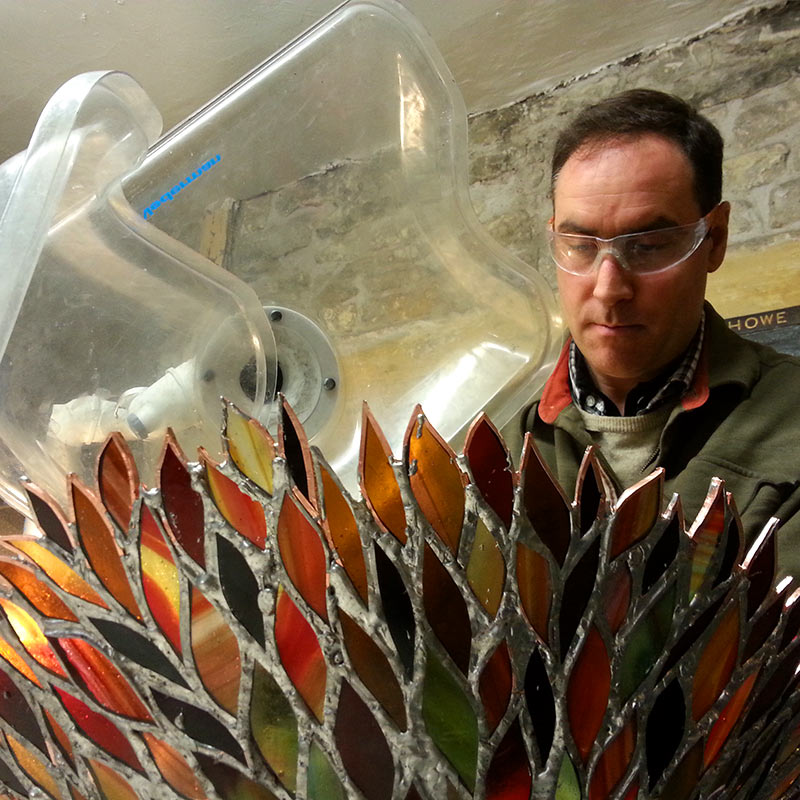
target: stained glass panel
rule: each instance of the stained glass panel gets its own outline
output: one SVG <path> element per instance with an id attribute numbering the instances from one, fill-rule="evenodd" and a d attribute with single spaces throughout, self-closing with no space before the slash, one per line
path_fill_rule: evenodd
<path id="1" fill-rule="evenodd" d="M 468 460 L 474 481 L 486 502 L 496 513 L 506 529 L 510 528 L 514 497 L 514 474 L 509 455 L 497 430 L 491 423 L 485 414 L 481 414 L 473 422 L 468 430 L 464 446 L 464 454 Z"/>
<path id="2" fill-rule="evenodd" d="M 127 532 L 134 502 L 138 496 L 139 476 L 134 460 L 121 434 L 112 433 L 102 450 L 98 460 L 97 483 L 103 504 L 113 519 L 123 532 Z"/>
<path id="3" fill-rule="evenodd" d="M 266 492 L 271 495 L 273 491 L 273 462 L 275 455 L 275 445 L 270 435 L 257 421 L 243 415 L 232 404 L 226 404 L 225 433 L 228 443 L 228 450 L 232 460 L 241 473 Z"/>

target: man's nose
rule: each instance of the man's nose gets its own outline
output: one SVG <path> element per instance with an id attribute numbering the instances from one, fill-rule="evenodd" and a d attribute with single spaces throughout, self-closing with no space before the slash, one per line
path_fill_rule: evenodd
<path id="1" fill-rule="evenodd" d="M 604 253 L 595 273 L 595 284 L 593 294 L 596 298 L 609 305 L 623 300 L 630 299 L 633 295 L 633 285 L 631 273 L 623 267 L 612 253 Z"/>

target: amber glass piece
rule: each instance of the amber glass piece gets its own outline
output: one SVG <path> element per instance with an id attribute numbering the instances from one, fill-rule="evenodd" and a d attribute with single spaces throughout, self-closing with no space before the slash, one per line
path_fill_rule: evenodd
<path id="1" fill-rule="evenodd" d="M 592 625 L 587 635 L 569 678 L 567 693 L 567 707 L 570 729 L 577 748 L 584 761 L 587 759 L 606 712 L 611 682 L 611 674 L 609 658 L 605 644 L 596 628 Z"/>
<path id="2" fill-rule="evenodd" d="M 529 800 L 532 786 L 532 775 L 519 722 L 515 720 L 508 730 L 493 756 L 487 772 L 486 781 L 486 800 Z"/>
<path id="3" fill-rule="evenodd" d="M 414 642 L 416 627 L 413 611 L 407 590 L 399 573 L 390 560 L 378 545 L 374 543 L 373 547 L 379 590 L 385 619 L 397 653 L 405 669 L 406 676 L 410 677 L 413 671 L 414 655 Z"/>
<path id="4" fill-rule="evenodd" d="M 307 787 L 308 797 L 314 800 L 348 800 L 345 790 L 327 756 L 316 742 L 312 742 L 309 751 L 309 757 L 307 773 Z"/>
<path id="5" fill-rule="evenodd" d="M 168 527 L 175 540 L 188 555 L 202 567 L 205 567 L 204 536 L 204 514 L 201 496 L 191 487 L 191 477 L 186 465 L 186 460 L 172 433 L 168 431 L 162 453 L 159 474 L 159 484 Z"/>
<path id="6" fill-rule="evenodd" d="M 646 594 L 662 576 L 673 562 L 678 552 L 680 540 L 683 530 L 683 516 L 679 498 L 676 494 L 663 515 L 666 524 L 649 554 L 646 560 L 642 580 L 642 594 Z"/>
<path id="7" fill-rule="evenodd" d="M 233 462 L 239 471 L 270 495 L 273 493 L 273 462 L 276 450 L 272 438 L 263 426 L 255 420 L 245 416 L 231 404 L 226 404 L 225 433 L 228 443 L 228 451 Z"/>
<path id="8" fill-rule="evenodd" d="M 425 544 L 423 562 L 423 603 L 427 619 L 434 633 L 460 670 L 466 675 L 469 663 L 472 635 L 468 611 L 461 593 L 448 572 L 436 556 L 431 547 Z"/>
<path id="9" fill-rule="evenodd" d="M 73 552 L 74 544 L 70 535 L 67 522 L 57 504 L 45 493 L 29 483 L 24 487 L 32 509 L 36 517 L 37 525 L 47 538 L 68 552 Z"/>
<path id="10" fill-rule="evenodd" d="M 589 800 L 602 800 L 609 797 L 624 776 L 632 758 L 636 743 L 636 720 L 631 718 L 604 751 L 598 761 L 589 784 Z"/>
<path id="11" fill-rule="evenodd" d="M 365 686 L 384 708 L 400 730 L 405 731 L 407 726 L 404 698 L 401 688 L 384 653 L 371 637 L 351 618 L 340 608 L 338 613 L 345 645 L 348 655 L 356 673 Z"/>
<path id="12" fill-rule="evenodd" d="M 683 692 L 676 678 L 661 693 L 653 704 L 648 717 L 646 731 L 646 759 L 649 778 L 649 788 L 651 792 L 656 782 L 660 779 L 676 752 L 683 738 L 684 731 L 686 707 Z"/>
<path id="13" fill-rule="evenodd" d="M 692 571 L 690 583 L 690 595 L 695 595 L 706 577 L 724 530 L 725 504 L 724 482 L 717 478 L 713 478 L 706 499 L 689 532 L 693 544 L 692 561 Z"/>
<path id="14" fill-rule="evenodd" d="M 0 716 L 22 736 L 41 751 L 46 752 L 46 746 L 45 741 L 29 703 L 5 671 L 0 670 L 0 711 Z"/>
<path id="15" fill-rule="evenodd" d="M 615 634 L 626 619 L 631 597 L 632 587 L 632 577 L 627 565 L 621 563 L 608 580 L 606 587 L 606 592 L 604 605 L 606 617 L 611 633 Z"/>
<path id="16" fill-rule="evenodd" d="M 57 800 L 62 800 L 63 796 L 59 790 L 56 782 L 50 773 L 50 766 L 10 734 L 5 734 L 6 741 L 17 762 L 27 775 L 40 787 Z"/>
<path id="17" fill-rule="evenodd" d="M 323 718 L 327 671 L 324 657 L 313 629 L 285 591 L 279 590 L 275 614 L 275 641 L 284 669 L 311 711 L 321 723 Z"/>
<path id="18" fill-rule="evenodd" d="M 77 618 L 68 607 L 49 586 L 37 578 L 31 570 L 17 564 L 5 561 L 0 561 L 0 574 L 16 587 L 39 612 L 45 616 L 52 618 L 67 620 L 75 622 Z"/>
<path id="19" fill-rule="evenodd" d="M 530 713 L 541 766 L 546 763 L 552 746 L 556 721 L 556 713 L 555 698 L 544 661 L 537 647 L 532 653 L 526 669 L 524 688 L 526 702 Z"/>
<path id="20" fill-rule="evenodd" d="M 0 656 L 11 666 L 34 684 L 41 687 L 41 684 L 29 666 L 10 643 L 0 636 Z"/>
<path id="21" fill-rule="evenodd" d="M 327 576 L 326 571 L 326 556 L 318 530 L 307 518 L 292 495 L 288 492 L 284 495 L 277 527 L 277 538 L 281 556 L 286 571 L 295 587 L 306 602 L 321 618 L 327 621 L 328 617 L 326 601 Z"/>
<path id="22" fill-rule="evenodd" d="M 96 783 L 105 800 L 140 800 L 137 794 L 122 776 L 110 767 L 94 759 L 86 759 Z"/>
<path id="23" fill-rule="evenodd" d="M 563 756 L 556 785 L 555 800 L 583 800 L 579 779 L 574 767 L 566 751 Z"/>
<path id="24" fill-rule="evenodd" d="M 463 451 L 468 461 L 475 482 L 482 496 L 499 517 L 507 530 L 511 524 L 514 496 L 513 470 L 508 452 L 498 431 L 485 414 L 481 413 L 471 424 L 467 433 Z"/>
<path id="25" fill-rule="evenodd" d="M 318 508 L 318 499 L 313 464 L 306 435 L 300 423 L 286 399 L 282 397 L 280 419 L 278 430 L 278 452 L 285 459 L 292 479 L 301 496 L 307 503 L 310 510 Z"/>
<path id="26" fill-rule="evenodd" d="M 747 618 L 750 620 L 766 598 L 774 582 L 777 566 L 777 558 L 775 532 L 780 523 L 777 518 L 773 518 L 764 527 L 749 549 L 742 563 L 743 568 L 748 577 L 749 583 L 747 598 Z"/>
<path id="27" fill-rule="evenodd" d="M 81 545 L 95 573 L 106 588 L 125 609 L 138 620 L 141 620 L 141 613 L 134 598 L 112 529 L 100 505 L 84 486 L 73 476 L 70 480 L 72 502 Z"/>
<path id="28" fill-rule="evenodd" d="M 235 769 L 211 757 L 197 751 L 195 755 L 205 776 L 210 780 L 222 800 L 277 800 L 274 794 L 267 788 L 254 782 Z"/>
<path id="29" fill-rule="evenodd" d="M 530 434 L 526 434 L 520 470 L 520 479 L 526 513 L 537 535 L 553 554 L 560 567 L 563 565 L 570 541 L 570 504 L 563 490 L 539 452 Z"/>
<path id="30" fill-rule="evenodd" d="M 660 796 L 672 800 L 686 800 L 694 794 L 702 766 L 703 750 L 703 743 L 701 739 L 692 747 L 681 760 L 664 786 Z"/>
<path id="31" fill-rule="evenodd" d="M 220 512 L 226 520 L 236 531 L 263 551 L 267 535 L 266 522 L 263 507 L 242 492 L 235 482 L 223 474 L 211 461 L 207 454 L 203 453 L 202 458 L 206 471 L 211 496 Z"/>
<path id="32" fill-rule="evenodd" d="M 56 655 L 35 620 L 24 610 L 10 601 L 0 597 L 0 605 L 5 613 L 12 628 L 16 634 L 20 643 L 30 656 L 45 668 L 62 677 L 67 677 Z"/>
<path id="33" fill-rule="evenodd" d="M 546 558 L 531 548 L 519 542 L 517 549 L 517 574 L 518 588 L 521 604 L 527 620 L 539 636 L 545 643 L 549 643 L 549 617 L 552 598 L 552 588 L 548 563 Z"/>
<path id="34" fill-rule="evenodd" d="M 127 532 L 134 502 L 138 496 L 139 476 L 133 457 L 122 435 L 115 431 L 108 438 L 98 459 L 97 482 L 103 504 L 122 531 Z"/>
<path id="35" fill-rule="evenodd" d="M 401 493 L 391 464 L 392 454 L 386 439 L 365 402 L 363 406 L 359 466 L 359 481 L 361 492 L 377 523 L 382 529 L 391 533 L 404 545 L 406 539 L 406 522 Z"/>
<path id="36" fill-rule="evenodd" d="M 513 682 L 511 659 L 507 643 L 503 640 L 489 658 L 481 673 L 479 681 L 479 691 L 486 715 L 487 724 L 490 731 L 494 731 L 505 713 L 511 698 Z"/>
<path id="37" fill-rule="evenodd" d="M 506 575 L 505 562 L 497 542 L 492 535 L 482 520 L 478 517 L 473 545 L 467 566 L 466 575 L 470 586 L 475 595 L 489 615 L 493 617 L 497 614 L 502 598 Z"/>
<path id="38" fill-rule="evenodd" d="M 755 669 L 742 683 L 724 707 L 707 736 L 704 752 L 704 767 L 709 767 L 717 758 L 726 740 L 739 718 L 755 684 L 759 671 Z"/>
<path id="39" fill-rule="evenodd" d="M 241 670 L 241 657 L 236 637 L 220 613 L 209 601 L 200 590 L 193 586 L 191 590 L 191 648 L 198 673 L 205 687 L 216 701 L 228 712 L 235 715 L 238 707 L 238 699 Z"/>
<path id="40" fill-rule="evenodd" d="M 664 478 L 664 470 L 659 468 L 624 492 L 619 499 L 615 508 L 615 516 L 611 533 L 610 558 L 615 558 L 645 537 L 656 522 L 659 515 Z"/>
<path id="41" fill-rule="evenodd" d="M 50 712 L 42 708 L 45 718 L 46 724 L 53 738 L 62 754 L 73 770 L 75 769 L 75 758 L 71 742 L 66 733 Z"/>
<path id="42" fill-rule="evenodd" d="M 457 465 L 455 454 L 422 414 L 421 406 L 417 405 L 405 435 L 405 450 L 407 454 L 411 488 L 422 512 L 438 535 L 453 553 L 457 554 L 464 517 L 465 501 L 464 493 L 465 477 Z"/>
<path id="43" fill-rule="evenodd" d="M 593 445 L 587 449 L 579 469 L 575 491 L 575 501 L 579 510 L 579 528 L 581 535 L 585 535 L 599 516 L 604 512 L 607 502 L 607 488 L 610 482 L 598 460 Z"/>
<path id="44" fill-rule="evenodd" d="M 563 596 L 566 600 L 562 603 L 559 621 L 560 643 L 561 658 L 564 659 L 577 630 L 593 590 L 598 569 L 601 539 L 597 536 L 591 543 L 572 570 L 564 583 Z"/>
<path id="45" fill-rule="evenodd" d="M 368 593 L 367 576 L 361 539 L 355 517 L 340 488 L 326 467 L 320 463 L 320 470 L 325 516 L 323 524 L 338 557 L 353 585 L 364 603 L 368 604 Z"/>
<path id="46" fill-rule="evenodd" d="M 367 800 L 391 800 L 394 780 L 394 767 L 391 750 L 381 729 L 368 707 L 346 680 L 342 680 L 334 732 L 336 744 L 348 775 Z"/>
<path id="47" fill-rule="evenodd" d="M 182 645 L 180 635 L 180 588 L 179 573 L 170 549 L 150 510 L 146 505 L 142 505 L 140 517 L 140 551 L 143 589 L 146 601 L 155 621 L 177 653 L 182 654 Z"/>
<path id="48" fill-rule="evenodd" d="M 736 665 L 740 634 L 739 627 L 739 605 L 738 600 L 727 610 L 707 642 L 695 669 L 694 674 L 692 697 L 692 715 L 695 721 L 699 721 L 712 706 L 727 684 Z"/>
<path id="49" fill-rule="evenodd" d="M 145 731 L 142 735 L 159 771 L 167 783 L 178 793 L 191 800 L 205 800 L 206 795 L 197 779 L 194 769 L 190 766 L 177 750 L 162 740 Z"/>

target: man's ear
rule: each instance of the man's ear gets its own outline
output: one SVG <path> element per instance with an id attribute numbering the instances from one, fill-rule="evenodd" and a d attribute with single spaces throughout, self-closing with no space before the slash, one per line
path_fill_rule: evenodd
<path id="1" fill-rule="evenodd" d="M 717 270 L 723 262 L 726 253 L 728 236 L 728 225 L 730 210 L 730 203 L 724 200 L 711 212 L 708 236 L 711 242 L 711 249 L 709 254 L 707 271 L 711 273 Z"/>

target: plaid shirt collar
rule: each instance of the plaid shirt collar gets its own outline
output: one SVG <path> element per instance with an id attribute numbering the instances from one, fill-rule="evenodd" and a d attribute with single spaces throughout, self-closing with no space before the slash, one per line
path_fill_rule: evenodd
<path id="1" fill-rule="evenodd" d="M 697 332 L 680 359 L 655 378 L 639 384 L 630 391 L 625 402 L 625 416 L 635 416 L 645 414 L 681 397 L 691 386 L 699 361 L 703 343 L 705 327 L 705 311 L 703 311 Z M 603 416 L 620 416 L 617 406 L 595 386 L 590 374 L 584 357 L 572 339 L 569 350 L 569 379 L 571 395 L 574 402 L 583 411 Z"/>

